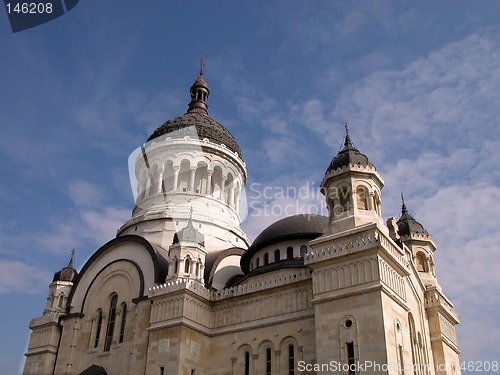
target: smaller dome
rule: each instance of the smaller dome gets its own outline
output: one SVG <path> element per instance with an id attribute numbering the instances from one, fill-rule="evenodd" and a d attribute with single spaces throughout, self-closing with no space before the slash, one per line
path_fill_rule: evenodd
<path id="1" fill-rule="evenodd" d="M 241 266 L 244 273 L 250 272 L 250 260 L 259 250 L 267 246 L 284 241 L 298 239 L 311 240 L 318 237 L 324 233 L 328 223 L 328 219 L 326 216 L 307 214 L 300 214 L 284 218 L 270 225 L 260 233 L 243 255 L 241 261 Z"/>
<path id="2" fill-rule="evenodd" d="M 204 247 L 204 237 L 194 226 L 191 219 L 188 224 L 182 229 L 178 232 L 174 234 L 172 245 L 177 244 L 181 242 L 193 242 L 198 244 Z"/>
<path id="3" fill-rule="evenodd" d="M 356 165 L 369 166 L 375 168 L 375 167 L 369 160 L 367 156 L 363 154 L 353 145 L 349 135 L 348 129 L 346 123 L 346 134 L 344 142 L 344 146 L 332 160 L 326 172 L 327 173 L 333 170 L 341 169 L 346 166 L 352 165 Z"/>
<path id="4" fill-rule="evenodd" d="M 409 236 L 417 234 L 418 235 L 422 235 L 429 236 L 429 234 L 422 224 L 421 224 L 414 219 L 408 211 L 403 200 L 401 216 L 397 221 L 398 230 L 398 234 L 402 237 Z"/>
<path id="5" fill-rule="evenodd" d="M 271 244 L 279 242 L 285 239 L 289 239 L 309 237 L 314 238 L 322 234 L 328 223 L 328 218 L 324 216 L 318 215 L 299 214 L 282 219 L 272 224 L 262 231 L 253 242 L 249 249 L 259 249 Z"/>
<path id="6" fill-rule="evenodd" d="M 191 91 L 192 90 L 195 88 L 201 87 L 206 89 L 208 92 L 208 93 L 210 92 L 209 87 L 206 81 L 202 72 L 200 72 L 200 74 L 191 87 Z"/>
<path id="7" fill-rule="evenodd" d="M 78 272 L 75 270 L 73 266 L 74 251 L 73 249 L 71 258 L 67 266 L 55 273 L 54 272 L 53 282 L 58 281 L 60 281 L 73 282 L 76 277 L 78 276 Z"/>

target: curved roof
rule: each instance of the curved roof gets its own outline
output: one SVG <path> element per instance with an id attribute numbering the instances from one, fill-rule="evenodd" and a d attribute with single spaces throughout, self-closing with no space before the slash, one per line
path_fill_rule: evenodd
<path id="1" fill-rule="evenodd" d="M 306 214 L 299 214 L 293 216 L 287 217 L 276 222 L 270 225 L 260 233 L 249 248 L 242 257 L 241 265 L 243 272 L 248 273 L 250 258 L 261 249 L 265 247 L 285 240 L 300 239 L 313 239 L 323 234 L 329 220 L 326 216 Z"/>
<path id="2" fill-rule="evenodd" d="M 203 65 L 199 76 L 193 84 L 190 89 L 191 102 L 189 104 L 187 113 L 181 116 L 172 119 L 159 126 L 148 139 L 148 142 L 163 135 L 169 134 L 169 136 L 181 139 L 187 136 L 193 136 L 193 126 L 200 140 L 206 138 L 217 144 L 223 144 L 241 157 L 241 149 L 232 135 L 225 127 L 213 119 L 208 114 L 208 107 L 207 100 L 210 93 L 210 90 L 203 74 Z"/>
<path id="3" fill-rule="evenodd" d="M 186 136 L 192 136 L 194 127 L 200 140 L 206 138 L 217 144 L 224 144 L 229 149 L 235 152 L 241 157 L 241 149 L 232 135 L 225 127 L 207 115 L 199 113 L 189 113 L 189 112 L 181 116 L 174 118 L 166 122 L 156 129 L 148 139 L 148 142 L 163 135 L 168 134 L 176 138 L 181 139 Z"/>
<path id="4" fill-rule="evenodd" d="M 97 261 L 100 256 L 118 245 L 129 242 L 135 243 L 143 247 L 148 252 L 154 267 L 154 273 L 153 277 L 154 283 L 162 283 L 165 281 L 168 271 L 168 262 L 159 252 L 156 248 L 157 246 L 152 244 L 144 238 L 136 235 L 124 235 L 111 240 L 99 248 L 87 261 L 76 278 L 74 279 L 74 283 L 69 295 L 67 302 L 68 311 L 70 311 L 72 307 L 72 300 L 79 286 L 80 282 L 84 277 L 86 273 L 93 263 Z M 141 278 L 140 293 L 139 297 L 144 296 L 144 286 L 143 281 Z M 135 263 L 135 265 L 139 272 L 142 279 L 142 271 Z"/>
<path id="5" fill-rule="evenodd" d="M 53 282 L 58 281 L 62 281 L 73 282 L 74 279 L 78 276 L 78 272 L 74 269 L 73 264 L 73 260 L 75 252 L 74 249 L 73 249 L 71 258 L 67 266 L 55 273 L 54 274 L 53 278 Z"/>
<path id="6" fill-rule="evenodd" d="M 211 252 L 206 255 L 205 261 L 204 278 L 206 288 L 211 288 L 213 279 L 217 268 L 221 261 L 225 258 L 232 255 L 236 255 L 240 256 L 244 254 L 245 249 L 237 247 L 230 248 L 214 252 Z"/>
<path id="7" fill-rule="evenodd" d="M 403 237 L 405 236 L 409 236 L 413 234 L 418 234 L 422 235 L 429 236 L 429 234 L 422 224 L 421 224 L 414 219 L 408 211 L 405 204 L 403 202 L 402 206 L 402 210 L 400 218 L 397 221 L 398 230 L 398 234 Z"/>
<path id="8" fill-rule="evenodd" d="M 333 170 L 342 169 L 344 166 L 355 165 L 369 166 L 375 168 L 375 167 L 369 160 L 367 156 L 361 153 L 358 149 L 354 147 L 350 138 L 347 128 L 346 129 L 346 134 L 344 142 L 344 146 L 332 160 L 326 172 L 327 173 Z"/>

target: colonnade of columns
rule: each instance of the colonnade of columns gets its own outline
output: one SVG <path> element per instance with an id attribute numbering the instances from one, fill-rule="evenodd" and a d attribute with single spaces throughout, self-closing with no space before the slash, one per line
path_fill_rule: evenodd
<path id="1" fill-rule="evenodd" d="M 173 192 L 185 192 L 211 196 L 222 201 L 237 210 L 239 210 L 239 200 L 241 191 L 240 185 L 231 172 L 224 175 L 221 166 L 214 166 L 211 170 L 206 163 L 200 163 L 196 166 L 191 166 L 188 160 L 183 160 L 180 165 L 175 165 L 170 161 L 166 163 L 163 167 L 154 166 L 143 174 L 139 180 L 138 193 L 138 200 L 159 194 Z"/>

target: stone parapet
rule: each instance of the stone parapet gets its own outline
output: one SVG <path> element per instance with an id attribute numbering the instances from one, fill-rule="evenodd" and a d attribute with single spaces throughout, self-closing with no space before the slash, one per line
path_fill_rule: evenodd
<path id="1" fill-rule="evenodd" d="M 59 319 L 62 314 L 58 312 L 50 312 L 38 317 L 34 318 L 30 321 L 29 328 L 32 329 L 40 326 L 45 325 L 52 323 L 58 323 Z"/>

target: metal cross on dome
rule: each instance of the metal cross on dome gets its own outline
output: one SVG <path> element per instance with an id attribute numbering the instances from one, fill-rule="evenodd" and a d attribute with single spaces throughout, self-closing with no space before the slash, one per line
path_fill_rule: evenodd
<path id="1" fill-rule="evenodd" d="M 204 71 L 205 65 L 204 58 L 202 57 L 200 60 L 200 75 L 201 77 L 204 73 Z"/>

